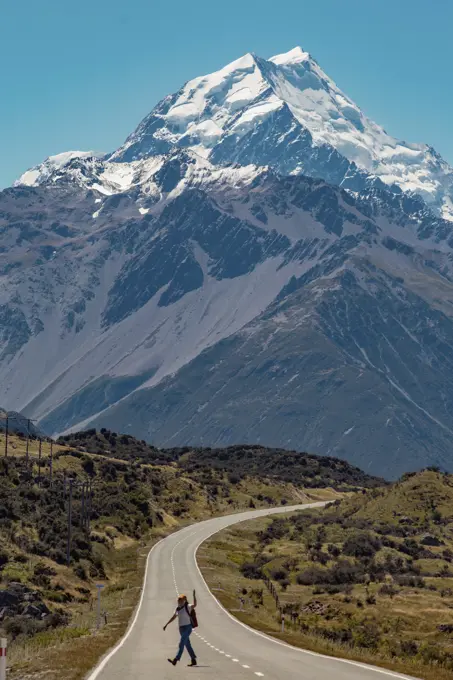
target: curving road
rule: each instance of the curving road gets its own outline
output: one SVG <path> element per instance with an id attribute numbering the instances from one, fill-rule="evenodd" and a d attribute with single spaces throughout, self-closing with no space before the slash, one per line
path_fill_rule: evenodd
<path id="1" fill-rule="evenodd" d="M 265 515 L 310 507 L 310 504 L 254 511 L 208 520 L 181 530 L 158 543 L 151 551 L 148 557 L 144 588 L 138 609 L 126 635 L 89 676 L 87 680 L 168 680 L 176 678 L 190 678 L 194 680 L 253 680 L 260 677 L 270 680 L 342 680 L 385 680 L 385 677 L 409 678 L 403 675 L 353 662 L 334 659 L 291 647 L 251 629 L 236 620 L 223 609 L 208 589 L 198 568 L 195 557 L 198 546 L 211 535 L 235 523 Z M 177 648 L 178 636 L 176 621 L 163 633 L 162 626 L 170 618 L 174 606 L 176 591 L 190 593 L 194 587 L 197 591 L 200 625 L 190 638 L 198 656 L 199 667 L 187 669 L 188 657 L 185 652 L 181 663 L 174 669 L 167 661 L 167 657 L 173 657 Z"/>

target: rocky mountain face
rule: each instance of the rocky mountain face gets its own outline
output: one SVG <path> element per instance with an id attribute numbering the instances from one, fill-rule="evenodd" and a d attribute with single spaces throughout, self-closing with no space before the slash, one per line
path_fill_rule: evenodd
<path id="1" fill-rule="evenodd" d="M 335 85 L 308 54 L 298 49 L 267 61 L 250 54 L 214 74 L 191 81 L 177 93 L 163 100 L 116 152 L 102 156 L 78 152 L 63 153 L 26 172 L 14 186 L 0 193 L 0 402 L 35 419 L 50 434 L 93 425 L 130 433 L 160 445 L 226 446 L 235 443 L 259 443 L 344 457 L 370 472 L 389 477 L 430 464 L 453 468 L 449 442 L 453 431 L 451 373 L 453 362 L 452 169 L 429 147 L 396 141 L 370 120 Z"/>

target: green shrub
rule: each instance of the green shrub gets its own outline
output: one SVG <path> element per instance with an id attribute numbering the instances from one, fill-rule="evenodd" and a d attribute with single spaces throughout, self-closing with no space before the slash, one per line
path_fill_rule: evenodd
<path id="1" fill-rule="evenodd" d="M 4 566 L 3 565 L 7 564 L 9 558 L 7 552 L 1 549 L 0 550 L 0 568 Z"/>
<path id="2" fill-rule="evenodd" d="M 297 574 L 296 578 L 297 584 L 307 586 L 314 585 L 320 585 L 328 582 L 328 571 L 319 567 L 314 566 L 310 566 Z"/>
<path id="3" fill-rule="evenodd" d="M 364 572 L 362 567 L 356 564 L 352 564 L 346 560 L 342 560 L 333 565 L 329 571 L 330 578 L 330 582 L 338 584 L 359 583 L 363 582 L 364 578 Z"/>
<path id="4" fill-rule="evenodd" d="M 343 553 L 346 555 L 358 558 L 372 558 L 381 547 L 381 542 L 376 537 L 371 534 L 366 532 L 358 533 L 351 536 L 346 540 L 343 546 Z"/>
<path id="5" fill-rule="evenodd" d="M 263 562 L 246 562 L 241 565 L 240 570 L 242 574 L 245 578 L 252 579 L 261 579 L 263 576 Z"/>
<path id="6" fill-rule="evenodd" d="M 354 645 L 362 648 L 375 650 L 378 648 L 381 638 L 379 630 L 377 626 L 374 622 L 365 622 L 353 629 L 352 636 Z"/>
<path id="7" fill-rule="evenodd" d="M 87 580 L 88 576 L 86 570 L 84 566 L 80 564 L 77 564 L 73 569 L 76 576 L 82 580 Z"/>
<path id="8" fill-rule="evenodd" d="M 282 581 L 288 578 L 289 573 L 288 572 L 284 567 L 276 567 L 270 571 L 270 574 L 273 579 L 277 581 Z"/>
<path id="9" fill-rule="evenodd" d="M 341 553 L 341 549 L 337 546 L 330 543 L 327 547 L 328 552 L 331 557 L 335 559 L 339 557 Z"/>

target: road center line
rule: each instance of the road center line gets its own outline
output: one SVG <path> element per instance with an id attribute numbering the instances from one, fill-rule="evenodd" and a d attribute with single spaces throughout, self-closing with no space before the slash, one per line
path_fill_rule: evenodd
<path id="1" fill-rule="evenodd" d="M 201 546 L 213 536 L 223 530 L 241 522 L 239 519 L 236 523 L 229 524 L 213 531 L 202 539 L 199 544 L 195 547 L 193 555 L 195 566 L 200 577 L 205 586 L 206 590 L 211 596 L 222 611 L 233 621 L 240 626 L 257 636 L 279 646 L 284 647 L 304 655 L 316 657 L 332 663 L 354 666 L 365 671 L 396 678 L 400 680 L 416 680 L 416 678 L 389 670 L 353 660 L 330 656 L 295 646 L 277 639 L 259 631 L 244 623 L 230 613 L 221 603 L 209 587 L 206 580 L 203 575 L 197 561 L 197 553 Z M 321 507 L 327 504 L 321 501 L 297 506 L 290 506 L 274 509 L 266 513 L 257 513 L 252 516 L 251 519 L 257 518 L 263 515 L 268 516 L 279 513 L 284 514 L 291 512 L 297 509 L 305 509 L 313 507 Z M 239 659 L 231 659 L 236 663 Z"/>

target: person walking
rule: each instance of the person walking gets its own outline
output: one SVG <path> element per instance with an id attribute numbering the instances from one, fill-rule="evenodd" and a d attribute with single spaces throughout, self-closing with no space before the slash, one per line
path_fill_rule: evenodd
<path id="1" fill-rule="evenodd" d="M 190 641 L 190 636 L 193 630 L 194 624 L 197 625 L 195 611 L 197 604 L 196 594 L 194 589 L 193 594 L 193 604 L 189 604 L 186 595 L 178 595 L 177 606 L 175 612 L 163 629 L 165 631 L 168 625 L 178 618 L 180 637 L 179 648 L 176 656 L 172 659 L 167 659 L 174 667 L 180 661 L 183 654 L 184 648 L 186 648 L 191 658 L 190 667 L 197 665 L 197 658 Z"/>

